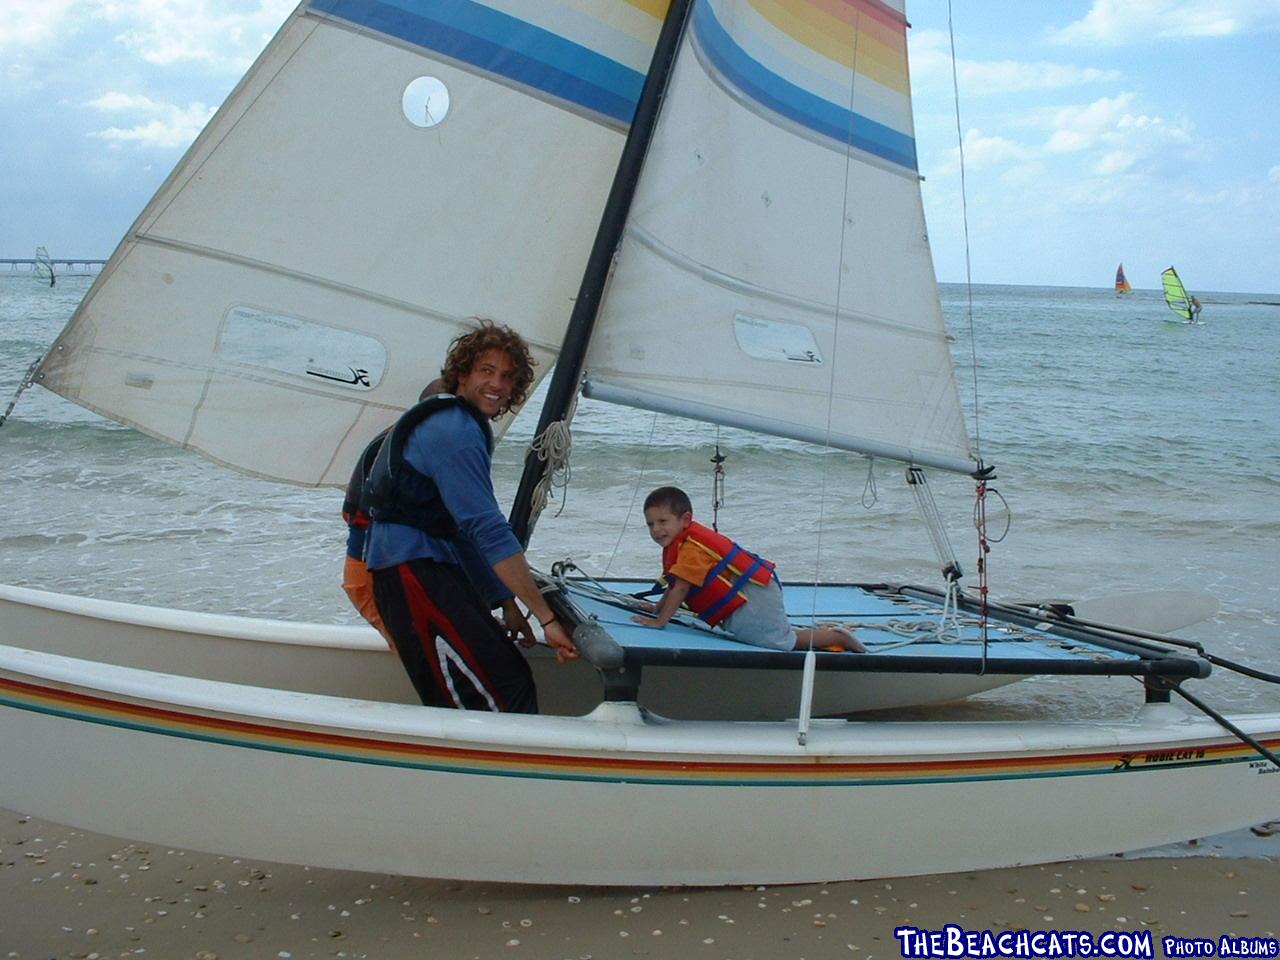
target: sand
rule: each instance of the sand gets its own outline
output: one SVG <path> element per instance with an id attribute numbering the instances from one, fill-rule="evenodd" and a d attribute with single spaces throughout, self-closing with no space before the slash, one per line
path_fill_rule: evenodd
<path id="1" fill-rule="evenodd" d="M 464 883 L 289 866 L 146 845 L 76 830 L 0 809 L 0 959 L 145 957 L 149 960 L 312 958 L 508 958 L 512 960 L 602 960 L 636 957 L 720 960 L 854 958 L 861 960 L 902 957 L 896 926 L 938 931 L 947 923 L 976 931 L 1031 930 L 1151 933 L 1155 957 L 1163 956 L 1161 936 L 1217 938 L 1224 934 L 1276 938 L 1280 929 L 1280 864 L 1269 858 L 1106 859 L 928 877 L 768 887 L 637 889 Z"/>

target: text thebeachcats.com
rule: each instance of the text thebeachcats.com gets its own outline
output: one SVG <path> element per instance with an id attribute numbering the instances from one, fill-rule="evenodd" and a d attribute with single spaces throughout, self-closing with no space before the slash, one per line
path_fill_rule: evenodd
<path id="1" fill-rule="evenodd" d="M 894 928 L 901 956 L 907 960 L 1067 960 L 1071 958 L 1115 958 L 1119 960 L 1154 960 L 1154 940 L 1150 931 L 1118 931 L 1098 933 L 1073 930 L 1011 930 L 1005 931 L 969 930 L 949 923 L 939 931 L 907 926 Z M 1268 937 L 1240 937 L 1224 934 L 1217 938 L 1165 936 L 1159 941 L 1165 957 L 1280 958 L 1280 940 Z"/>

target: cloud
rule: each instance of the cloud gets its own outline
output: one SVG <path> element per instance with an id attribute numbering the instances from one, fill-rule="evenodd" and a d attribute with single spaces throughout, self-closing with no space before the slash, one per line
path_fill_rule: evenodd
<path id="1" fill-rule="evenodd" d="M 1204 150 L 1196 144 L 1194 125 L 1184 118 L 1169 119 L 1142 112 L 1135 94 L 1127 93 L 1075 105 L 1021 113 L 1015 121 L 1006 119 L 1001 129 L 1015 126 L 1022 131 L 1019 139 L 987 134 L 976 124 L 966 130 L 963 142 L 965 164 L 969 171 L 996 177 L 1005 187 L 1020 193 L 1020 185 L 1043 184 L 1047 177 L 1058 183 L 1057 193 L 1068 198 L 1077 187 L 1081 198 L 1102 196 L 1096 180 L 1111 181 L 1157 173 L 1175 157 L 1182 161 Z M 940 161 L 931 168 L 931 177 L 949 177 L 958 170 L 959 153 L 954 146 L 937 154 Z"/>
<path id="2" fill-rule="evenodd" d="M 118 30 L 116 41 L 148 63 L 161 66 L 182 62 L 196 62 L 231 71 L 243 71 L 275 32 L 294 7 L 293 0 L 256 0 L 252 3 L 217 0 L 95 0 L 90 4 L 98 17 Z"/>
<path id="3" fill-rule="evenodd" d="M 103 111 L 123 111 L 128 110 L 153 112 L 163 109 L 164 105 L 158 103 L 145 96 L 112 91 L 105 94 L 89 102 L 87 106 Z"/>
<path id="4" fill-rule="evenodd" d="M 1044 61 L 1026 61 L 1008 60 L 984 62 L 957 58 L 956 71 L 961 91 L 967 96 L 976 96 L 1070 88 L 1089 84 L 1118 81 L 1123 75 L 1119 70 L 1084 67 Z M 913 86 L 952 86 L 950 42 L 946 34 L 938 30 L 923 30 L 910 37 L 910 52 Z"/>
<path id="5" fill-rule="evenodd" d="M 1093 166 L 1093 172 L 1100 176 L 1109 177 L 1114 176 L 1127 172 L 1138 164 L 1140 157 L 1136 151 L 1123 149 L 1110 151 L 1104 154 Z"/>
<path id="6" fill-rule="evenodd" d="M 1020 143 L 1000 136 L 988 136 L 979 129 L 973 128 L 965 132 L 963 143 L 966 166 L 971 169 L 993 168 L 1026 162 L 1034 157 L 1035 151 Z"/>
<path id="7" fill-rule="evenodd" d="M 185 107 L 158 102 L 144 96 L 111 91 L 88 103 L 87 106 L 106 113 L 122 113 L 134 115 L 138 121 L 131 126 L 114 126 L 91 132 L 88 136 L 117 144 L 130 143 L 162 148 L 184 147 L 191 143 L 215 112 L 213 108 L 197 102 Z"/>
<path id="8" fill-rule="evenodd" d="M 36 6 L 25 0 L 0 0 L 0 51 L 24 57 L 60 48 L 67 49 L 84 33 L 105 27 L 111 31 L 108 42 L 123 48 L 130 55 L 158 67 L 184 62 L 202 63 L 215 70 L 236 74 L 244 71 L 297 4 L 292 0 L 43 0 Z"/>
<path id="9" fill-rule="evenodd" d="M 66 31 L 68 22 L 74 22 L 69 16 L 72 7 L 76 6 L 80 0 L 47 0 L 36 8 L 27 0 L 0 0 L 0 50 L 13 49 L 23 50 L 44 45 L 58 38 Z"/>
<path id="10" fill-rule="evenodd" d="M 962 62 L 959 67 L 961 89 L 976 95 L 992 93 L 1008 93 L 1068 88 L 1095 83 L 1117 81 L 1123 76 L 1119 70 L 1091 68 L 1047 62 L 1022 62 L 1007 60 L 987 63 Z"/>
<path id="11" fill-rule="evenodd" d="M 1280 0 L 1093 0 L 1093 6 L 1083 18 L 1049 34 L 1049 41 L 1062 44 L 1121 46 L 1173 39 L 1224 37 L 1246 32 L 1260 32 L 1280 29 Z"/>
<path id="12" fill-rule="evenodd" d="M 1102 98 L 1087 104 L 1059 108 L 1050 112 L 1048 126 L 1051 132 L 1045 145 L 1046 152 L 1058 154 L 1104 149 L 1111 156 L 1103 161 L 1108 168 L 1114 168 L 1121 164 L 1126 168 L 1158 147 L 1172 143 L 1190 143 L 1193 130 L 1192 125 L 1186 119 L 1170 120 L 1137 112 L 1134 107 L 1136 96 L 1130 92 L 1114 97 Z"/>

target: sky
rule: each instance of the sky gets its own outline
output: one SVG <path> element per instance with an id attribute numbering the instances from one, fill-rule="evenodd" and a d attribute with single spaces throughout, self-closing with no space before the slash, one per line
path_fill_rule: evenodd
<path id="1" fill-rule="evenodd" d="M 1272 102 L 1280 91 L 1280 0 L 915 0 L 907 9 L 919 166 L 938 279 L 959 282 L 1107 287 L 1121 260 L 1134 287 L 1157 288 L 1161 269 L 1173 263 L 1192 290 L 1280 293 L 1280 127 Z M 42 245 L 55 257 L 106 258 L 197 133 L 296 4 L 288 0 L 0 0 L 0 257 L 30 257 Z"/>

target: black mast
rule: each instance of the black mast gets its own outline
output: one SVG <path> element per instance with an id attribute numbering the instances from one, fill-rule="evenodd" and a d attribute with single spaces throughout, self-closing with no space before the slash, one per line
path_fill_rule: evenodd
<path id="1" fill-rule="evenodd" d="M 578 389 L 589 341 L 614 255 L 617 250 L 674 63 L 687 17 L 694 0 L 672 0 L 664 21 L 587 264 L 549 387 L 535 435 L 540 438 L 550 424 L 565 418 Z M 546 471 L 546 462 L 530 449 L 509 518 L 516 535 L 526 547 L 533 528 L 532 505 L 534 490 Z"/>

